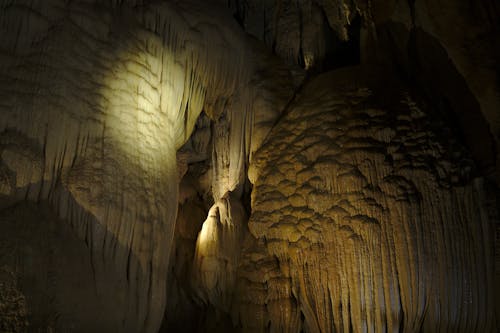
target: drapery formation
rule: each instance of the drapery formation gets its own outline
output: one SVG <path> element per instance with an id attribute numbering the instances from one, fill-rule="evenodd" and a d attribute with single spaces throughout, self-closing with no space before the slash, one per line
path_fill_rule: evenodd
<path id="1" fill-rule="evenodd" d="M 0 4 L 0 226 L 6 245 L 0 248 L 0 269 L 12 295 L 24 284 L 27 299 L 14 304 L 21 316 L 42 298 L 30 297 L 45 287 L 59 300 L 69 295 L 67 303 L 54 304 L 49 325 L 66 332 L 72 323 L 87 324 L 74 330 L 145 332 L 182 328 L 176 317 L 183 312 L 192 329 L 288 332 L 442 331 L 495 332 L 495 233 L 498 228 L 498 107 L 500 103 L 498 83 L 498 7 L 492 0 L 469 6 L 466 1 L 216 1 L 101 1 L 79 0 L 20 1 L 4 0 Z M 81 296 L 82 306 L 98 304 L 90 316 L 63 310 Z M 63 269 L 45 257 L 60 256 L 60 262 L 82 263 L 82 277 L 72 276 L 72 263 Z M 82 297 L 70 280 L 88 292 Z M 14 315 L 18 327 L 25 325 Z"/>

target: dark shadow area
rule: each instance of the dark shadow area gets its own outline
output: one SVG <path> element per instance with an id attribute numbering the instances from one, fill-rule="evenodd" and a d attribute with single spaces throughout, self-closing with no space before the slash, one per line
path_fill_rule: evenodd
<path id="1" fill-rule="evenodd" d="M 381 60 L 389 68 L 396 72 L 397 76 L 403 79 L 410 89 L 413 97 L 427 110 L 432 110 L 428 115 L 436 119 L 436 126 L 439 127 L 439 123 L 445 123 L 450 130 L 449 134 L 441 131 L 440 135 L 457 141 L 468 148 L 478 168 L 475 172 L 476 176 L 481 175 L 493 180 L 495 176 L 495 168 L 496 150 L 495 143 L 488 124 L 481 111 L 480 105 L 468 86 L 464 78 L 459 72 L 438 40 L 421 29 L 415 29 L 409 32 L 404 25 L 392 22 L 383 25 L 377 28 L 378 36 L 382 51 Z"/>
<path id="2" fill-rule="evenodd" d="M 126 294 L 127 282 L 103 259 L 103 255 L 91 243 L 91 239 L 84 240 L 78 237 L 69 223 L 58 218 L 48 201 L 37 203 L 21 201 L 0 211 L 0 266 L 3 271 L 8 271 L 9 275 L 0 275 L 0 282 L 4 284 L 9 276 L 15 283 L 24 303 L 25 315 L 20 314 L 19 318 L 24 317 L 27 332 L 121 332 L 127 303 Z M 12 325 L 0 314 L 0 327 L 2 332 L 8 332 Z M 0 299 L 2 306 L 13 307 L 13 299 Z M 107 232 L 106 238 L 112 243 L 114 237 Z"/>
<path id="3" fill-rule="evenodd" d="M 351 24 L 347 27 L 348 31 L 348 40 L 344 41 L 340 40 L 337 34 L 333 31 L 331 31 L 332 40 L 329 45 L 330 46 L 327 50 L 323 67 L 324 72 L 342 67 L 354 66 L 360 64 L 360 36 L 362 20 L 359 15 L 352 20 Z"/>

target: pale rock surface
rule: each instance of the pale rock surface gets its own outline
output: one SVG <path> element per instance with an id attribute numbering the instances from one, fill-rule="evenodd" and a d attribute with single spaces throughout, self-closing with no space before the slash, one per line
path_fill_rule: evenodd
<path id="1" fill-rule="evenodd" d="M 195 286 L 198 291 L 198 295 L 205 303 L 209 303 L 225 312 L 229 312 L 232 302 L 233 293 L 238 269 L 241 245 L 246 231 L 246 214 L 238 199 L 228 193 L 212 206 L 197 238 L 193 277 Z"/>
<path id="2" fill-rule="evenodd" d="M 105 258 L 128 281 L 127 298 L 117 307 L 123 316 L 123 331 L 155 331 L 159 328 L 165 304 L 165 282 L 177 208 L 178 182 L 176 152 L 189 137 L 202 108 L 218 113 L 222 101 L 227 100 L 237 89 L 248 84 L 249 73 L 254 69 L 243 35 L 219 8 L 194 1 L 156 3 L 134 8 L 120 2 L 91 3 L 86 1 L 1 1 L 0 6 L 0 43 L 2 49 L 0 67 L 0 132 L 3 137 L 13 132 L 30 146 L 2 146 L 2 192 L 16 197 L 38 200 L 49 199 L 60 217 L 68 219 L 82 238 L 88 237 L 92 250 Z"/>
<path id="3" fill-rule="evenodd" d="M 432 126 L 433 119 L 420 109 L 396 82 L 385 81 L 383 86 L 367 68 L 342 70 L 322 75 L 306 85 L 255 156 L 248 175 L 254 186 L 252 193 L 252 212 L 249 223 L 250 232 L 266 250 L 250 251 L 243 255 L 241 272 L 250 285 L 243 284 L 240 318 L 242 326 L 250 331 L 295 332 L 302 330 L 309 332 L 379 332 L 383 331 L 426 332 L 494 332 L 495 322 L 493 287 L 493 252 L 483 244 L 492 244 L 493 224 L 486 209 L 482 179 L 470 179 L 461 163 L 469 163 L 467 154 L 459 145 L 439 135 L 443 129 Z M 251 318 L 242 316 L 253 311 L 257 314 Z M 259 297 L 245 297 L 251 290 Z"/>
<path id="4" fill-rule="evenodd" d="M 89 259 L 78 239 L 68 239 L 49 248 L 62 252 L 75 243 L 73 258 L 80 252 L 85 273 L 80 277 L 65 276 L 61 281 L 80 281 L 84 287 L 75 294 L 73 285 L 62 289 L 76 297 L 91 288 L 85 283 L 95 282 L 95 289 L 87 292 L 84 304 L 99 304 L 98 309 L 77 311 L 56 324 L 68 331 L 70 318 L 80 318 L 83 331 L 156 332 L 167 315 L 163 329 L 270 332 L 395 332 L 494 332 L 497 328 L 494 311 L 493 232 L 498 209 L 479 175 L 491 176 L 498 139 L 495 33 L 498 7 L 492 0 L 471 6 L 478 11 L 468 14 L 465 0 L 458 5 L 451 1 L 264 1 L 260 0 L 204 1 L 84 1 L 4 1 L 0 1 L 0 207 L 25 199 L 48 203 L 88 247 Z M 363 63 L 382 62 L 407 74 L 417 72 L 433 94 L 445 97 L 426 109 L 420 108 L 400 82 L 380 81 L 391 76 L 390 71 L 372 72 L 369 68 L 347 69 L 310 79 L 307 74 L 346 64 L 336 64 L 337 47 L 348 43 Z M 438 104 L 447 102 L 456 113 L 473 156 L 443 123 Z M 262 41 L 286 63 L 270 55 L 255 40 L 246 37 L 230 16 L 231 10 L 244 30 Z M 79 316 L 111 316 L 93 328 Z M 38 229 L 42 237 L 51 224 L 44 218 Z M 40 259 L 54 255 L 42 251 Z M 56 297 L 60 290 L 48 288 Z M 21 219 L 36 221 L 32 215 Z"/>

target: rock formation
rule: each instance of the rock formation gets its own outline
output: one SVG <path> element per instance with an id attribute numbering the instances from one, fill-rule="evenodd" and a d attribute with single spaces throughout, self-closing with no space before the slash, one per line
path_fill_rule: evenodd
<path id="1" fill-rule="evenodd" d="M 417 332 L 444 331 L 467 332 L 476 330 L 488 332 L 493 330 L 493 297 L 488 291 L 493 285 L 489 250 L 482 246 L 492 242 L 488 213 L 483 203 L 484 193 L 481 180 L 471 180 L 467 171 L 467 156 L 433 129 L 432 118 L 422 111 L 400 87 L 386 79 L 381 92 L 381 81 L 370 82 L 369 71 L 361 68 L 341 70 L 320 76 L 306 86 L 256 155 L 249 171 L 250 179 L 254 185 L 252 193 L 252 214 L 249 224 L 250 232 L 258 239 L 263 239 L 269 255 L 278 258 L 280 275 L 268 280 L 264 300 L 272 300 L 279 294 L 278 303 L 285 301 L 292 306 L 267 310 L 272 331 L 294 331 L 298 322 L 305 331 L 321 332 L 348 331 L 364 332 L 393 331 Z M 275 311 L 281 312 L 279 318 L 297 317 L 289 322 L 277 320 Z"/>
<path id="2" fill-rule="evenodd" d="M 0 10 L 0 330 L 8 332 L 40 331 L 77 332 L 494 332 L 499 328 L 498 222 L 500 163 L 500 62 L 500 8 L 494 0 L 472 3 L 464 0 L 414 1 L 323 0 L 140 1 L 48 0 L 42 1 L 2 0 Z"/>

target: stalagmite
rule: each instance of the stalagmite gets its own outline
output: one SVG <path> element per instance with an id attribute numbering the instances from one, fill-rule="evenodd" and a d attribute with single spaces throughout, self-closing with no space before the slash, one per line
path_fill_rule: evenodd
<path id="1" fill-rule="evenodd" d="M 228 312 L 230 309 L 237 273 L 241 246 L 246 230 L 245 222 L 246 222 L 245 212 L 238 199 L 235 199 L 231 193 L 227 193 L 224 197 L 220 199 L 212 206 L 199 234 L 196 244 L 194 282 L 199 292 L 199 296 L 204 302 L 212 304 L 224 311 Z"/>

